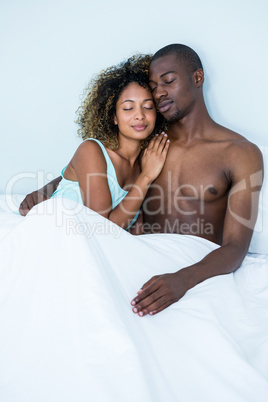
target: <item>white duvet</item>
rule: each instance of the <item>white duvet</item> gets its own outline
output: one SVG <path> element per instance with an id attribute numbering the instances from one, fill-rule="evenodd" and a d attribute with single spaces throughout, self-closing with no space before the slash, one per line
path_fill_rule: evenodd
<path id="1" fill-rule="evenodd" d="M 132 312 L 130 302 L 144 282 L 157 274 L 176 271 L 201 259 L 218 246 L 199 237 L 167 234 L 133 236 L 85 207 L 75 206 L 72 201 L 48 200 L 34 208 L 26 218 L 4 213 L 0 214 L 1 257 L 0 280 L 0 402 L 104 402 L 108 401 L 131 402 L 217 402 L 268 402 L 268 255 L 248 255 L 241 268 L 233 274 L 219 276 L 205 281 L 189 291 L 181 300 L 155 316 L 139 317 Z"/>

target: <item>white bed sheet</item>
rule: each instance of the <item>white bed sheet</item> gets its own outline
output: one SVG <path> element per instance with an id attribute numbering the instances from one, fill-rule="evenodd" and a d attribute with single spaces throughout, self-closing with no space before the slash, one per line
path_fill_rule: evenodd
<path id="1" fill-rule="evenodd" d="M 209 279 L 187 292 L 181 300 L 155 316 L 139 317 L 132 313 L 130 302 L 142 284 L 155 274 L 174 272 L 201 259 L 218 246 L 201 238 L 168 234 L 132 236 L 97 214 L 68 200 L 49 200 L 33 209 L 27 218 L 13 215 L 0 208 L 1 240 L 0 303 L 0 402 L 96 401 L 211 402 L 219 401 L 238 402 L 268 402 L 268 255 L 248 255 L 240 268 L 234 274 L 224 275 Z"/>

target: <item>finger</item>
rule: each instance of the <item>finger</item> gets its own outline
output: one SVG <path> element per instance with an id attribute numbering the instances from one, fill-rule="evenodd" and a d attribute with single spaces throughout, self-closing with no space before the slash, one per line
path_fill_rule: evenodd
<path id="1" fill-rule="evenodd" d="M 141 158 L 141 160 L 146 156 L 148 149 L 147 147 L 145 150 L 144 148 Z"/>
<path id="2" fill-rule="evenodd" d="M 22 210 L 29 211 L 30 207 L 29 208 L 29 204 L 28 202 L 30 198 L 28 194 L 21 203 L 20 206 L 20 207 Z"/>
<path id="3" fill-rule="evenodd" d="M 28 210 L 31 210 L 32 209 L 35 204 L 36 206 L 35 199 L 34 201 L 33 196 L 28 196 L 26 201 L 26 198 L 25 201 L 27 202 L 28 206 Z"/>
<path id="4" fill-rule="evenodd" d="M 164 296 L 160 298 L 154 303 L 144 309 L 140 310 L 138 313 L 139 316 L 142 317 L 146 315 L 153 315 L 153 313 L 155 314 L 165 308 L 171 305 L 173 301 L 167 300 L 168 299 Z"/>
<path id="5" fill-rule="evenodd" d="M 133 307 L 132 311 L 135 313 L 143 312 L 144 315 L 146 309 L 148 311 L 153 311 L 157 306 L 158 308 L 158 303 L 156 306 L 155 304 L 159 299 L 163 298 L 165 296 L 162 289 L 159 289 L 144 299 Z M 164 303 L 160 303 L 161 306 Z M 155 305 L 155 307 L 150 307 L 153 306 Z"/>
<path id="6" fill-rule="evenodd" d="M 25 205 L 27 204 L 23 201 L 20 205 L 19 207 L 19 211 L 22 216 L 26 216 L 29 211 L 28 205 Z"/>
<path id="7" fill-rule="evenodd" d="M 156 281 L 159 277 L 159 275 L 155 275 L 157 276 L 154 276 L 151 278 L 145 283 L 144 283 L 139 291 L 139 292 L 142 291 Z"/>
<path id="8" fill-rule="evenodd" d="M 40 190 L 37 193 L 35 201 L 35 205 L 48 199 L 49 197 L 46 192 L 44 192 Z"/>
<path id="9" fill-rule="evenodd" d="M 150 315 L 154 315 L 162 311 L 166 308 L 170 306 L 173 303 L 171 302 L 167 302 L 165 303 L 158 308 L 156 308 L 156 309 L 149 312 L 148 314 Z"/>
<path id="10" fill-rule="evenodd" d="M 156 152 L 161 142 L 164 135 L 163 131 L 162 133 L 158 135 L 159 134 L 155 135 L 154 140 L 153 146 L 152 149 L 154 149 Z"/>
<path id="11" fill-rule="evenodd" d="M 158 150 L 159 153 L 163 153 L 163 152 L 165 148 L 167 143 L 169 144 L 170 140 L 168 138 L 167 134 L 164 134 L 162 137 L 162 139 L 159 145 Z"/>
<path id="12" fill-rule="evenodd" d="M 153 277 L 147 282 L 143 285 L 141 289 L 137 292 L 139 294 L 131 301 L 131 305 L 135 305 L 149 295 L 149 294 L 158 289 L 159 286 L 152 286 L 151 288 L 151 285 L 153 285 L 157 278 L 158 277 Z"/>
<path id="13" fill-rule="evenodd" d="M 139 295 L 131 302 L 132 306 L 134 306 L 132 310 L 136 313 L 141 310 L 148 306 L 159 298 L 163 296 L 163 288 L 155 288 L 152 286 L 148 288 Z"/>
<path id="14" fill-rule="evenodd" d="M 156 134 L 151 140 L 149 143 L 148 147 L 146 148 L 149 149 L 153 149 L 155 142 L 158 137 L 158 134 Z"/>
<path id="15" fill-rule="evenodd" d="M 170 140 L 168 139 L 167 139 L 164 146 L 162 150 L 162 155 L 166 157 L 170 144 Z"/>

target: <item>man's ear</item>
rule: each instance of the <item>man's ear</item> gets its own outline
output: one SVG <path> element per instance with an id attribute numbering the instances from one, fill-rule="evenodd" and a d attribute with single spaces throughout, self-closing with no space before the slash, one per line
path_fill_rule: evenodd
<path id="1" fill-rule="evenodd" d="M 194 78 L 196 87 L 201 87 L 203 85 L 204 81 L 204 72 L 201 68 L 197 70 L 196 70 L 194 74 Z"/>
<path id="2" fill-rule="evenodd" d="M 112 120 L 114 120 L 114 124 L 117 125 L 118 125 L 118 123 L 116 115 L 114 115 L 114 119 Z"/>

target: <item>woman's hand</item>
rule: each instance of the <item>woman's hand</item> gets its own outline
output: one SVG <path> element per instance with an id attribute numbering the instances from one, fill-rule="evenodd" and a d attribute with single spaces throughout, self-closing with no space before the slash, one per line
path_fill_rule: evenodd
<path id="1" fill-rule="evenodd" d="M 154 181 L 159 175 L 164 165 L 169 147 L 170 141 L 166 133 L 162 133 L 159 135 L 157 134 L 150 142 L 148 148 L 146 148 L 142 157 L 141 161 L 142 175 L 149 177 L 150 182 Z"/>
<path id="2" fill-rule="evenodd" d="M 141 159 L 141 165 L 142 171 L 133 185 L 131 189 L 122 201 L 110 213 L 108 218 L 123 228 L 126 228 L 139 210 L 145 198 L 150 185 L 157 177 L 160 173 L 165 162 L 169 146 L 169 141 L 167 136 L 164 132 L 159 135 L 156 135 L 151 141 L 147 149 L 146 148 Z M 140 230 L 139 234 L 142 234 L 142 224 Z"/>

